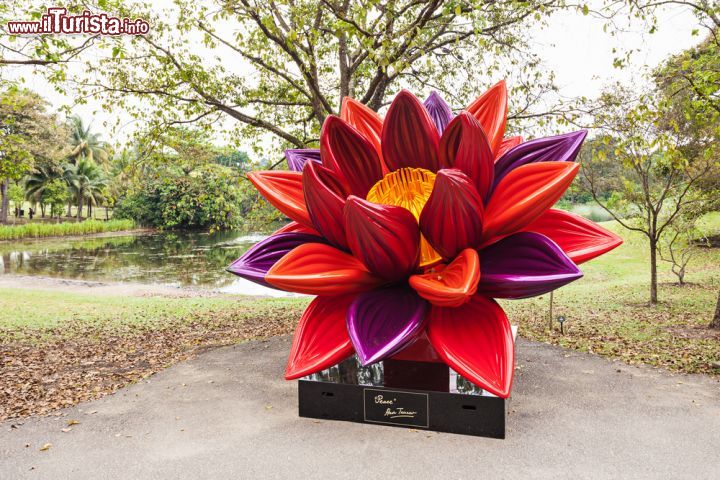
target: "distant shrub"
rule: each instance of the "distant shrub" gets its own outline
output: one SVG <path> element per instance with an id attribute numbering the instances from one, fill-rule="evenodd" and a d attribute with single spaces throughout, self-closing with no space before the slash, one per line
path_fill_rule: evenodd
<path id="1" fill-rule="evenodd" d="M 237 228 L 242 220 L 242 213 L 240 209 L 241 195 L 238 175 L 230 169 L 217 165 L 206 165 L 188 174 L 178 170 L 169 169 L 161 175 L 144 180 L 135 192 L 119 200 L 114 211 L 114 218 L 128 218 L 146 226 L 161 228 L 178 228 L 220 230 Z"/>

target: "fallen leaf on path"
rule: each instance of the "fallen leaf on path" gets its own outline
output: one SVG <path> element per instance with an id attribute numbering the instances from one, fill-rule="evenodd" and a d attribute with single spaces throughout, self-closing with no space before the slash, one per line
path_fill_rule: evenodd
<path id="1" fill-rule="evenodd" d="M 52 444 L 50 443 L 46 443 L 38 450 L 42 451 L 46 451 L 52 447 Z"/>

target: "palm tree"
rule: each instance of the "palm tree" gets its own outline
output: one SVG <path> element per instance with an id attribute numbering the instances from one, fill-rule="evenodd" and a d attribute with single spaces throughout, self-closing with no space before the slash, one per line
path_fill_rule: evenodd
<path id="1" fill-rule="evenodd" d="M 77 203 L 77 217 L 79 221 L 82 217 L 83 204 L 87 201 L 90 209 L 90 214 L 92 213 L 91 206 L 96 205 L 102 198 L 102 194 L 107 184 L 107 180 L 101 170 L 95 163 L 88 159 L 83 157 L 75 165 L 67 165 L 64 176 L 74 196 Z"/>
<path id="2" fill-rule="evenodd" d="M 25 196 L 28 201 L 40 204 L 42 217 L 45 218 L 45 205 L 43 201 L 43 195 L 46 187 L 53 181 L 61 176 L 59 173 L 48 167 L 42 166 L 35 172 L 27 176 L 25 182 Z"/>
<path id="3" fill-rule="evenodd" d="M 70 116 L 68 123 L 71 131 L 71 140 L 72 150 L 68 156 L 73 163 L 77 163 L 80 158 L 85 158 L 102 165 L 106 164 L 108 160 L 107 144 L 100 139 L 100 134 L 96 133 L 91 133 L 92 123 L 85 125 L 82 119 L 78 115 Z"/>

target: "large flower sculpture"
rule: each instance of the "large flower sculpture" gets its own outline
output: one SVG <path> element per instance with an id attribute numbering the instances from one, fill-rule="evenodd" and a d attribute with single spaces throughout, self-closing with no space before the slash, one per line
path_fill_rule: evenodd
<path id="1" fill-rule="evenodd" d="M 232 273 L 267 286 L 317 296 L 302 315 L 293 340 L 285 377 L 291 380 L 325 369 L 356 353 L 364 365 L 392 357 L 442 361 L 475 384 L 503 398 L 509 395 L 514 371 L 514 343 L 508 318 L 494 298 L 524 298 L 544 294 L 583 276 L 577 266 L 621 244 L 620 237 L 577 215 L 550 208 L 570 185 L 579 167 L 574 161 L 587 132 L 583 131 L 525 142 L 519 137 L 504 138 L 507 110 L 507 90 L 501 81 L 455 116 L 436 92 L 423 103 L 406 90 L 397 94 L 384 120 L 372 110 L 349 97 L 343 103 L 340 117 L 328 116 L 321 131 L 320 149 L 287 150 L 288 171 L 258 171 L 247 176 L 267 200 L 293 221 L 250 249 L 228 268 Z"/>

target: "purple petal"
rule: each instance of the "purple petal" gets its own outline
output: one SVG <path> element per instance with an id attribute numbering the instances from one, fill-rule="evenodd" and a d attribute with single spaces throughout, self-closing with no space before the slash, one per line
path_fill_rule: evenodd
<path id="1" fill-rule="evenodd" d="M 395 353 L 414 340 L 424 327 L 424 321 L 428 308 L 428 303 L 420 297 L 410 288 L 404 286 L 377 290 L 361 294 L 353 301 L 348 310 L 347 317 L 348 332 L 360 360 L 363 365 L 374 363 Z"/>
<path id="2" fill-rule="evenodd" d="M 587 134 L 586 129 L 571 133 L 536 139 L 522 143 L 507 152 L 495 162 L 495 172 L 493 188 L 511 171 L 520 166 L 531 163 L 547 161 L 574 161 Z"/>
<path id="3" fill-rule="evenodd" d="M 480 265 L 481 273 L 477 293 L 496 298 L 525 298 L 540 295 L 556 289 L 581 277 L 582 273 L 579 269 L 567 256 L 558 245 L 544 235 L 531 232 L 522 232 L 507 237 L 480 251 Z"/>
<path id="4" fill-rule="evenodd" d="M 320 149 L 289 149 L 284 151 L 288 167 L 292 171 L 302 171 L 304 166 L 307 161 L 313 161 L 320 162 Z"/>
<path id="5" fill-rule="evenodd" d="M 449 106 L 437 91 L 432 91 L 424 103 L 425 107 L 437 128 L 439 133 L 442 134 L 448 124 L 454 116 Z"/>
<path id="6" fill-rule="evenodd" d="M 253 246 L 227 268 L 229 272 L 246 279 L 271 288 L 277 288 L 265 281 L 265 276 L 268 270 L 282 257 L 297 246 L 310 242 L 317 243 L 327 243 L 325 239 L 318 236 L 305 233 L 292 232 L 273 235 L 259 242 Z"/>

